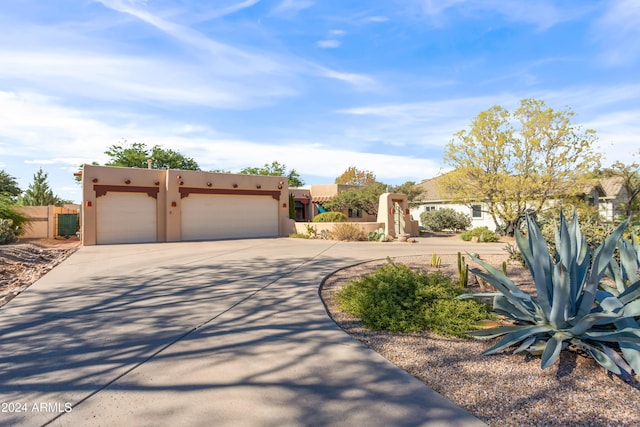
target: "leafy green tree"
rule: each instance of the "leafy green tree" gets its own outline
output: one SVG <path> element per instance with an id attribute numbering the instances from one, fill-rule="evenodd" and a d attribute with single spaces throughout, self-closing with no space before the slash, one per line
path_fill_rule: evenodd
<path id="1" fill-rule="evenodd" d="M 340 176 L 335 179 L 335 184 L 359 185 L 364 186 L 370 184 L 376 183 L 376 178 L 375 174 L 371 171 L 358 169 L 354 166 L 349 166 Z"/>
<path id="2" fill-rule="evenodd" d="M 261 167 L 247 167 L 238 172 L 241 174 L 262 175 L 267 176 L 286 176 L 288 179 L 289 187 L 299 187 L 304 185 L 304 181 L 300 177 L 300 176 L 295 169 L 291 169 L 291 171 L 287 172 L 287 168 L 285 164 L 282 164 L 274 160 L 271 164 L 265 164 Z"/>
<path id="3" fill-rule="evenodd" d="M 399 193 L 407 195 L 408 200 L 410 203 L 422 195 L 424 191 L 419 187 L 418 187 L 414 181 L 406 181 L 405 183 L 395 186 L 389 186 L 389 192 L 395 193 Z"/>
<path id="4" fill-rule="evenodd" d="M 16 178 L 12 176 L 3 170 L 0 170 L 0 195 L 6 196 L 12 201 L 16 201 L 22 192 L 18 185 Z"/>
<path id="5" fill-rule="evenodd" d="M 66 203 L 70 203 L 70 201 L 62 199 L 54 194 L 47 181 L 48 175 L 40 168 L 34 176 L 34 180 L 20 198 L 18 203 L 24 206 L 44 206 L 53 205 L 60 206 Z"/>
<path id="6" fill-rule="evenodd" d="M 339 211 L 347 209 L 359 209 L 371 215 L 377 215 L 380 195 L 387 191 L 387 186 L 379 182 L 374 182 L 359 188 L 350 188 L 340 192 L 329 201 L 324 203 L 323 206 L 333 211 Z"/>
<path id="7" fill-rule="evenodd" d="M 111 158 L 105 165 L 108 166 L 116 166 L 142 168 L 148 168 L 148 160 L 151 160 L 151 168 L 158 169 L 201 170 L 195 160 L 171 149 L 165 149 L 157 145 L 149 148 L 143 143 L 133 143 L 129 145 L 113 145 L 104 152 Z"/>
<path id="8" fill-rule="evenodd" d="M 547 201 L 580 193 L 584 189 L 586 173 L 599 167 L 599 156 L 591 149 L 597 138 L 593 130 L 584 130 L 570 122 L 574 114 L 571 110 L 557 111 L 547 107 L 542 100 L 524 99 L 517 110 L 512 113 L 500 106 L 495 106 L 479 114 L 472 122 L 469 130 L 462 130 L 456 133 L 453 140 L 446 146 L 444 161 L 455 169 L 441 178 L 442 190 L 451 196 L 454 202 L 468 204 L 485 202 L 497 228 L 503 226 L 511 236 L 527 211 L 534 214 L 540 211 Z"/>
<path id="9" fill-rule="evenodd" d="M 15 227 L 18 227 L 18 232 L 15 234 L 19 235 L 23 233 L 26 226 L 28 225 L 29 219 L 16 208 L 15 202 L 11 200 L 8 196 L 2 195 L 0 193 L 0 220 L 11 220 L 11 228 L 15 229 Z"/>

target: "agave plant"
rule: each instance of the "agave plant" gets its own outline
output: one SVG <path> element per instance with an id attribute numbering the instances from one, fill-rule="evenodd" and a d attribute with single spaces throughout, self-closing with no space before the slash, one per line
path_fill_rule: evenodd
<path id="1" fill-rule="evenodd" d="M 475 257 L 470 257 L 487 272 L 475 268 L 471 271 L 495 287 L 498 292 L 466 295 L 460 297 L 480 297 L 493 296 L 494 311 L 513 319 L 515 324 L 470 332 L 472 336 L 479 338 L 503 337 L 483 354 L 492 354 L 509 347 L 520 344 L 516 351 L 542 355 L 541 365 L 543 369 L 553 365 L 557 360 L 561 351 L 566 348 L 581 349 L 589 354 L 601 365 L 610 371 L 619 375 L 624 371 L 631 373 L 631 366 L 640 373 L 638 345 L 640 341 L 640 329 L 635 318 L 640 316 L 640 281 L 630 273 L 631 263 L 624 264 L 624 274 L 635 281 L 616 294 L 599 289 L 604 272 L 615 270 L 612 260 L 616 248 L 628 221 L 622 224 L 592 253 L 574 215 L 569 224 L 561 214 L 557 230 L 555 256 L 551 256 L 540 230 L 534 220 L 527 216 L 528 236 L 524 236 L 520 231 L 516 231 L 516 242 L 532 275 L 537 291 L 536 298 L 524 292 L 501 271 Z M 632 349 L 621 356 L 611 344 L 621 347 L 627 346 Z"/>

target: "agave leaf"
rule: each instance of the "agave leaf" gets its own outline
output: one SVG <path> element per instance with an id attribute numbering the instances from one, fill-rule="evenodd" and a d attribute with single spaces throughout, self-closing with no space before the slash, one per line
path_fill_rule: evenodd
<path id="1" fill-rule="evenodd" d="M 618 298 L 622 304 L 627 304 L 639 298 L 640 298 L 640 279 L 638 281 L 632 284 L 623 292 L 618 295 Z"/>
<path id="2" fill-rule="evenodd" d="M 523 303 L 522 299 L 531 300 L 531 296 L 523 292 L 499 271 L 499 275 L 494 274 L 490 275 L 476 269 L 472 269 L 472 273 L 484 279 L 491 284 L 506 297 L 513 306 L 517 307 L 519 311 L 528 312 L 527 306 Z M 515 293 L 510 290 L 513 288 L 517 291 Z"/>
<path id="3" fill-rule="evenodd" d="M 622 329 L 606 331 L 588 331 L 580 335 L 583 337 L 594 340 L 608 342 L 614 342 L 618 343 L 623 342 L 636 343 L 640 343 L 640 330 L 636 327 L 626 327 Z"/>
<path id="4" fill-rule="evenodd" d="M 629 220 L 628 219 L 615 229 L 595 251 L 593 262 L 590 274 L 579 302 L 579 308 L 576 313 L 576 317 L 581 317 L 590 312 L 595 300 L 595 294 L 601 278 L 605 270 L 609 265 L 618 242 L 623 232 L 627 225 Z"/>
<path id="5" fill-rule="evenodd" d="M 535 323 L 539 320 L 544 320 L 544 317 L 540 318 L 540 319 L 533 315 L 528 309 L 524 309 L 519 305 L 513 305 L 505 295 L 501 294 L 494 297 L 493 304 L 493 310 L 499 313 L 507 316 L 514 319 Z"/>
<path id="6" fill-rule="evenodd" d="M 536 342 L 536 337 L 532 336 L 523 341 L 523 342 L 514 352 L 514 354 L 517 354 L 526 351 L 528 352 L 530 347 Z"/>
<path id="7" fill-rule="evenodd" d="M 569 305 L 570 301 L 571 286 L 570 283 L 571 278 L 566 266 L 562 263 L 557 263 L 554 268 L 553 281 L 553 295 L 552 308 L 548 318 L 549 322 L 557 329 L 565 328 L 568 317 L 570 309 Z"/>
<path id="8" fill-rule="evenodd" d="M 616 285 L 616 290 L 617 288 L 618 293 L 623 292 L 625 289 L 624 280 L 623 280 L 621 268 L 617 262 L 614 258 L 612 258 L 606 270 L 606 275 L 613 279 Z"/>
<path id="9" fill-rule="evenodd" d="M 616 297 L 609 293 L 605 291 L 600 290 L 596 292 L 596 298 L 601 308 L 606 311 L 613 311 L 624 307 L 624 304 Z"/>
<path id="10" fill-rule="evenodd" d="M 475 337 L 482 338 L 494 338 L 512 332 L 521 330 L 525 328 L 529 327 L 529 325 L 517 325 L 513 326 L 502 326 L 491 328 L 483 329 L 467 332 L 467 334 Z"/>
<path id="11" fill-rule="evenodd" d="M 492 286 L 494 281 L 498 281 L 502 285 L 508 289 L 512 293 L 517 293 L 522 292 L 520 288 L 512 281 L 500 270 L 482 260 L 476 256 L 469 254 L 470 259 L 484 268 L 493 278 L 491 282 Z M 481 271 L 473 267 L 471 270 L 475 275 L 478 272 L 482 273 Z M 527 293 L 528 298 L 532 298 L 528 295 Z"/>
<path id="12" fill-rule="evenodd" d="M 538 226 L 528 214 L 526 216 L 528 231 L 528 237 L 524 237 L 520 231 L 516 230 L 515 236 L 516 242 L 531 273 L 536 286 L 539 303 L 545 313 L 551 312 L 552 290 L 552 279 L 551 270 L 552 262 L 548 252 L 547 246 Z"/>
<path id="13" fill-rule="evenodd" d="M 624 305 L 624 307 L 621 311 L 622 313 L 622 317 L 639 317 L 640 315 L 640 299 L 637 299 Z"/>
<path id="14" fill-rule="evenodd" d="M 620 375 L 621 371 L 619 367 L 609 355 L 597 348 L 591 345 L 581 342 L 580 346 L 590 354 L 596 362 L 608 370 L 615 374 Z M 609 348 L 603 345 L 602 344 L 601 348 Z"/>
<path id="15" fill-rule="evenodd" d="M 627 280 L 631 283 L 638 281 L 638 267 L 640 267 L 640 263 L 638 260 L 638 255 L 632 243 L 621 237 L 619 247 L 620 253 L 620 257 L 623 273 L 623 279 Z"/>
<path id="16" fill-rule="evenodd" d="M 599 312 L 593 312 L 579 319 L 574 326 L 571 327 L 567 332 L 575 336 L 584 334 L 593 326 L 597 324 L 602 325 L 611 324 L 620 319 L 623 318 L 622 312 L 608 312 L 603 311 Z"/>
<path id="17" fill-rule="evenodd" d="M 553 330 L 549 325 L 528 325 L 523 327 L 522 327 L 515 331 L 507 334 L 496 344 L 482 353 L 486 355 L 495 353 L 527 338 L 530 336 L 552 332 Z"/>
<path id="18" fill-rule="evenodd" d="M 564 346 L 564 341 L 572 337 L 562 332 L 556 332 L 547 342 L 545 348 L 542 354 L 541 364 L 541 368 L 544 369 L 554 364 L 557 360 L 559 356 L 560 352 Z"/>
<path id="19" fill-rule="evenodd" d="M 623 342 L 618 344 L 623 354 L 624 358 L 637 374 L 640 374 L 640 344 L 636 343 Z"/>
<path id="20" fill-rule="evenodd" d="M 455 297 L 455 299 L 461 300 L 466 299 L 476 299 L 484 297 L 492 297 L 504 295 L 502 293 L 498 292 L 487 292 L 485 293 L 471 293 L 461 294 Z"/>

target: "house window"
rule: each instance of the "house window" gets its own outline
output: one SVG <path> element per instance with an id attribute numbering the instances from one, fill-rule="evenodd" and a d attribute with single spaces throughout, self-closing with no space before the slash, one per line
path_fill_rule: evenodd
<path id="1" fill-rule="evenodd" d="M 424 206 L 424 211 L 427 212 L 436 210 L 436 207 L 434 206 Z"/>
<path id="2" fill-rule="evenodd" d="M 348 217 L 351 218 L 362 218 L 362 212 L 360 209 L 356 208 L 352 208 L 348 209 Z"/>
<path id="3" fill-rule="evenodd" d="M 482 214 L 481 205 L 472 205 L 472 218 L 482 218 Z"/>

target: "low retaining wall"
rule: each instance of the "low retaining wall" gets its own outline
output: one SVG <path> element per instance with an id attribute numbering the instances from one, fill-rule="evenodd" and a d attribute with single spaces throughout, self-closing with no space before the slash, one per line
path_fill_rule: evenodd
<path id="1" fill-rule="evenodd" d="M 295 232 L 301 234 L 307 234 L 307 226 L 310 226 L 314 228 L 318 234 L 321 234 L 323 230 L 331 231 L 331 230 L 335 224 L 344 224 L 344 222 L 295 222 Z M 380 228 L 384 229 L 384 223 L 372 222 L 349 222 L 360 226 L 367 235 L 370 232 L 378 230 Z"/>

